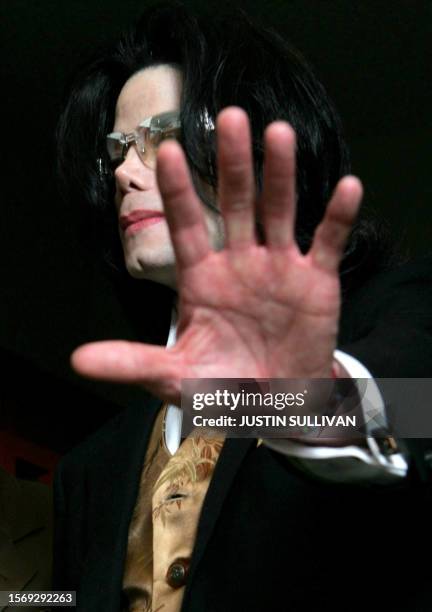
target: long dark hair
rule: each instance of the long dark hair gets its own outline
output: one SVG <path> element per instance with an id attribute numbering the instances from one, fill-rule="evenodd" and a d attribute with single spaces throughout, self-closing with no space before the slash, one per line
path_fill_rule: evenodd
<path id="1" fill-rule="evenodd" d="M 284 119 L 290 122 L 297 134 L 297 241 L 304 252 L 310 244 L 314 230 L 322 217 L 327 203 L 339 178 L 350 172 L 350 160 L 339 117 L 324 88 L 302 56 L 275 31 L 255 25 L 243 12 L 210 21 L 194 14 L 177 2 L 148 9 L 133 27 L 129 28 L 114 46 L 84 68 L 73 85 L 58 124 L 58 172 L 63 191 L 70 198 L 83 206 L 97 230 L 93 235 L 96 248 L 119 274 L 125 273 L 113 201 L 113 180 L 107 175 L 101 178 L 96 160 L 106 158 L 105 136 L 113 127 L 116 100 L 125 82 L 141 68 L 164 63 L 180 66 L 184 79 L 181 104 L 182 142 L 193 176 L 217 187 L 214 134 L 206 128 L 206 116 L 214 121 L 219 109 L 232 104 L 244 107 L 251 121 L 257 188 L 261 187 L 263 154 L 262 139 L 264 128 L 273 120 Z M 344 289 L 356 284 L 383 260 L 388 245 L 374 223 L 361 218 L 354 228 L 341 268 Z"/>

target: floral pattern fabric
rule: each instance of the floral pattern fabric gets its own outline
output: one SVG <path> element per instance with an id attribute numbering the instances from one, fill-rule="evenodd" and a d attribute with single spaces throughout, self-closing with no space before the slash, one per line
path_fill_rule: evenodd
<path id="1" fill-rule="evenodd" d="M 191 559 L 200 512 L 224 441 L 223 437 L 190 436 L 184 440 L 175 454 L 171 455 L 165 445 L 163 433 L 166 406 L 160 412 L 155 423 L 145 457 L 138 497 L 129 529 L 128 548 L 123 581 L 124 610 L 128 612 L 179 612 L 185 587 L 173 589 L 167 582 L 166 577 L 169 566 L 178 558 Z"/>

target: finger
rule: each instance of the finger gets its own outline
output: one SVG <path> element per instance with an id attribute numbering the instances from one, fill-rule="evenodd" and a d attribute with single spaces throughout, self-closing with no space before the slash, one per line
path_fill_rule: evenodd
<path id="1" fill-rule="evenodd" d="M 175 141 L 167 141 L 160 146 L 158 153 L 156 174 L 159 189 L 161 193 L 170 234 L 179 270 L 195 265 L 206 256 L 210 249 L 208 233 L 201 203 L 194 189 L 184 154 L 180 146 Z"/>
<path id="2" fill-rule="evenodd" d="M 295 202 L 295 149 L 296 143 L 295 132 L 288 123 L 280 121 L 271 124 L 266 128 L 264 136 L 265 150 L 265 157 L 263 171 L 263 188 L 260 198 L 260 209 L 265 231 L 266 245 L 270 248 L 283 248 L 292 244 L 294 236 Z"/>
<path id="3" fill-rule="evenodd" d="M 84 345 L 75 350 L 71 356 L 71 365 L 76 372 L 87 378 L 123 383 L 142 385 L 150 391 L 164 400 L 171 401 L 177 401 L 180 393 L 181 367 L 179 356 L 164 348 L 145 344 L 122 341 L 103 341 Z"/>
<path id="4" fill-rule="evenodd" d="M 355 176 L 347 176 L 340 180 L 327 208 L 324 218 L 316 230 L 311 248 L 308 255 L 316 265 L 330 272 L 337 272 L 342 257 L 345 245 L 350 233 L 360 205 L 363 193 L 361 182 Z"/>
<path id="5" fill-rule="evenodd" d="M 219 113 L 217 120 L 217 151 L 218 173 L 218 187 L 219 201 L 225 225 L 226 244 L 228 248 L 240 248 L 248 246 L 255 242 L 255 213 L 254 209 L 255 189 L 249 120 L 247 114 L 239 107 L 228 107 Z"/>

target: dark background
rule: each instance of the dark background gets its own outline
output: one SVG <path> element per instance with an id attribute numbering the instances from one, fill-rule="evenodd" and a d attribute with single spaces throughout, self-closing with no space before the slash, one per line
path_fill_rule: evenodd
<path id="1" fill-rule="evenodd" d="M 2 95 L 1 100 L 1 286 L 0 317 L 1 381 L 0 426 L 61 454 L 123 405 L 143 401 L 140 390 L 79 380 L 69 369 L 69 354 L 77 345 L 90 340 L 108 338 L 132 338 L 136 335 L 110 282 L 90 258 L 81 237 L 77 215 L 61 201 L 55 188 L 53 134 L 62 99 L 78 66 L 100 45 L 110 41 L 149 4 L 138 0 L 76 0 L 72 2 L 61 0 L 3 0 L 0 9 Z M 430 41 L 432 37 L 432 2 L 408 0 L 398 2 L 339 0 L 322 1 L 296 0 L 238 3 L 254 17 L 286 34 L 308 59 L 334 99 L 343 118 L 352 153 L 354 172 L 362 178 L 366 189 L 365 203 L 387 221 L 402 247 L 416 257 L 430 250 L 431 225 L 430 146 L 430 111 L 432 107 L 430 75 Z M 222 2 L 210 2 L 205 5 L 207 12 L 221 11 Z M 201 8 L 203 3 L 185 2 Z"/>

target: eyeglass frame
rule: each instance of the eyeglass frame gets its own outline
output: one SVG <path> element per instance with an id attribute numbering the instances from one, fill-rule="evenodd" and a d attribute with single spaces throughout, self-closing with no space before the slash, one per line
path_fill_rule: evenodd
<path id="1" fill-rule="evenodd" d="M 146 118 L 138 124 L 134 131 L 129 133 L 119 132 L 112 132 L 107 135 L 106 139 L 116 140 L 122 147 L 121 155 L 116 157 L 112 157 L 107 146 L 107 152 L 111 162 L 113 162 L 117 159 L 124 161 L 130 146 L 134 144 L 140 147 L 140 141 L 143 137 L 136 131 L 141 128 L 147 128 L 151 134 L 162 133 L 181 129 L 180 114 L 180 110 L 175 110 L 156 114 Z M 100 178 L 112 174 L 101 156 L 96 161 L 98 173 Z M 143 143 L 138 151 L 145 153 Z M 162 121 L 168 125 L 160 127 Z"/>
<path id="2" fill-rule="evenodd" d="M 133 131 L 128 133 L 122 132 L 112 132 L 106 136 L 106 140 L 110 139 L 116 139 L 122 146 L 122 150 L 120 158 L 123 162 L 126 158 L 129 147 L 133 144 L 139 145 L 138 138 L 140 135 L 136 132 L 140 128 L 148 128 L 151 133 L 177 130 L 181 128 L 180 113 L 179 109 L 178 110 L 168 111 L 147 117 L 141 121 Z M 102 157 L 97 157 L 96 163 L 99 176 L 101 179 L 105 176 L 110 175 L 111 173 Z M 208 114 L 207 109 L 204 110 L 204 127 L 212 132 L 215 128 L 213 121 Z M 163 128 L 154 125 L 155 118 L 159 122 L 164 119 L 167 122 L 174 119 L 174 125 L 169 125 Z M 110 157 L 110 161 L 115 161 L 110 155 L 107 147 L 108 156 Z M 140 152 L 144 153 L 144 149 Z"/>

